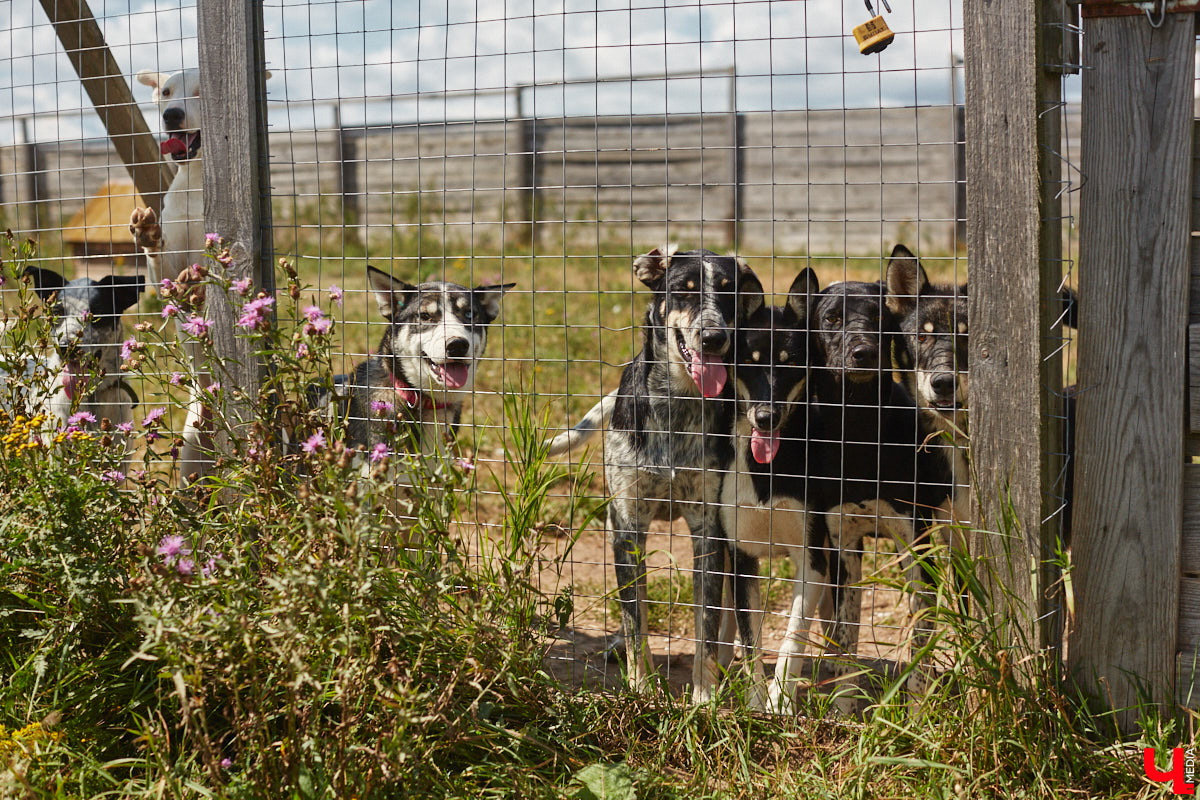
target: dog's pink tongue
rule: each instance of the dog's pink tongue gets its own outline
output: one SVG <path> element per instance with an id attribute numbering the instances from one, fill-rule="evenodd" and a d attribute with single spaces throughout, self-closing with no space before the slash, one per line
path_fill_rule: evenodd
<path id="1" fill-rule="evenodd" d="M 160 143 L 160 151 L 162 155 L 182 154 L 187 152 L 187 145 L 182 139 L 172 136 Z"/>
<path id="2" fill-rule="evenodd" d="M 780 444 L 779 435 L 777 431 L 766 433 L 756 429 L 752 429 L 750 446 L 752 454 L 756 461 L 761 464 L 770 463 L 777 454 Z"/>
<path id="3" fill-rule="evenodd" d="M 704 397 L 713 397 L 719 395 L 723 389 L 727 378 L 727 370 L 720 357 L 701 353 L 694 353 L 690 371 L 692 378 Z"/>
<path id="4" fill-rule="evenodd" d="M 442 373 L 445 384 L 448 388 L 454 389 L 462 387 L 466 384 L 469 374 L 469 366 L 465 364 L 451 363 L 444 365 Z"/>
<path id="5" fill-rule="evenodd" d="M 69 363 L 64 366 L 62 376 L 62 384 L 68 400 L 74 400 L 79 390 L 80 385 L 85 376 L 80 374 L 78 364 Z"/>

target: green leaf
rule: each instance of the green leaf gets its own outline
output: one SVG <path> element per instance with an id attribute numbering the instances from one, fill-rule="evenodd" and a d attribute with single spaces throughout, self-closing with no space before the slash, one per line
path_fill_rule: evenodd
<path id="1" fill-rule="evenodd" d="M 595 763 L 578 770 L 573 780 L 582 784 L 576 795 L 581 800 L 638 800 L 632 775 L 626 764 L 614 764 Z"/>

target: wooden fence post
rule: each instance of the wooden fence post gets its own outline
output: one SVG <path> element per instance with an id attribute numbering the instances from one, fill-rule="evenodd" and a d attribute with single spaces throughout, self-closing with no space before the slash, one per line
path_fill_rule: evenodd
<path id="1" fill-rule="evenodd" d="M 218 233 L 229 244 L 232 260 L 227 270 L 231 278 L 251 277 L 256 288 L 274 295 L 274 273 L 272 264 L 263 34 L 261 4 L 253 0 L 206 0 L 198 6 L 199 63 L 201 87 L 201 116 L 204 135 L 202 156 L 205 231 Z M 248 400 L 255 398 L 262 379 L 262 367 L 247 340 L 233 335 L 239 310 L 219 291 L 207 297 L 207 313 L 211 321 L 215 356 L 221 360 L 232 385 L 227 386 L 225 413 L 230 420 L 245 420 Z M 217 450 L 227 450 L 227 443 L 217 440 Z M 233 396 L 240 390 L 248 397 L 240 399 Z"/>
<path id="2" fill-rule="evenodd" d="M 1172 698 L 1179 605 L 1184 458 L 1195 27 L 1194 15 L 1169 13 L 1157 30 L 1141 15 L 1085 19 L 1081 169 L 1086 178 L 1081 194 L 1077 448 L 1073 548 L 1076 615 L 1069 646 L 1069 663 L 1081 686 L 1122 710 L 1142 699 L 1166 703 Z M 1125 710 L 1118 717 L 1126 729 L 1136 720 L 1136 712 Z"/>
<path id="3" fill-rule="evenodd" d="M 1062 228 L 1057 202 L 1059 76 L 1046 69 L 1055 54 L 1047 53 L 1042 33 L 1052 0 L 1025 0 L 997 5 L 985 0 L 965 0 L 964 13 L 966 112 L 967 242 L 970 278 L 970 432 L 976 502 L 972 547 L 991 595 L 987 610 L 1000 630 L 1000 643 L 1025 655 L 1055 644 L 1048 619 L 1052 525 L 1046 522 L 1058 507 L 1049 490 L 1059 472 L 1061 399 L 1054 390 L 1061 385 L 1061 360 L 1048 357 L 1059 345 L 1055 332 L 1057 290 L 1062 270 L 1058 242 Z"/>
<path id="4" fill-rule="evenodd" d="M 142 198 L 158 214 L 161 210 L 161 202 L 174 174 L 173 168 L 160 158 L 159 146 L 151 133 L 126 81 L 109 48 L 86 0 L 41 0 L 41 4 L 122 161 L 127 167 Z"/>

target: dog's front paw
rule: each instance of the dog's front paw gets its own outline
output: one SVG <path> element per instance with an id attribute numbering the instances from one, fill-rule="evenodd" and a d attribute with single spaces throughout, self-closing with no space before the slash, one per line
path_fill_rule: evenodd
<path id="1" fill-rule="evenodd" d="M 147 250 L 161 250 L 163 244 L 162 229 L 152 208 L 135 208 L 131 214 L 129 226 L 130 231 L 136 245 Z"/>

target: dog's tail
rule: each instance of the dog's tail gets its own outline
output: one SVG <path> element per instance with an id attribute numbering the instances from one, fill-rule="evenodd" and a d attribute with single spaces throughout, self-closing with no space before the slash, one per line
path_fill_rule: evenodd
<path id="1" fill-rule="evenodd" d="M 574 427 L 558 435 L 548 444 L 547 455 L 551 457 L 561 455 L 586 444 L 596 432 L 604 429 L 611 418 L 616 402 L 618 390 L 613 390 L 594 405 Z"/>

